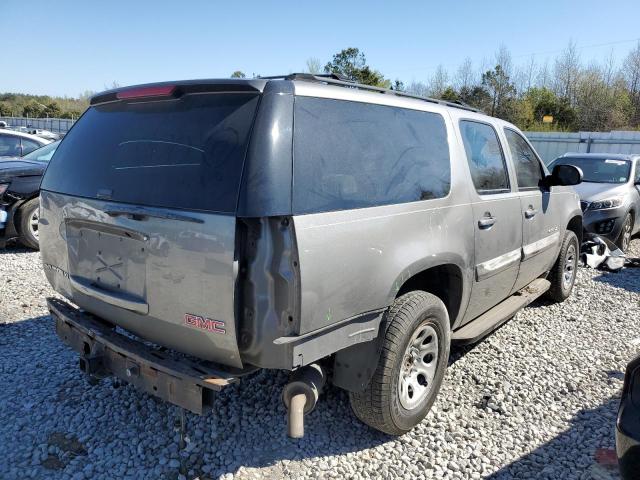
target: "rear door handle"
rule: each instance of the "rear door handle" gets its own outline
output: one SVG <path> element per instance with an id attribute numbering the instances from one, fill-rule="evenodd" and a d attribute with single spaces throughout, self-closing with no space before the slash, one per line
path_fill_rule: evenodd
<path id="1" fill-rule="evenodd" d="M 186 215 L 166 212 L 155 211 L 139 208 L 112 208 L 105 210 L 105 213 L 111 217 L 124 216 L 128 217 L 134 220 L 145 220 L 150 217 L 171 220 L 182 221 L 196 223 L 204 223 L 204 220 Z"/>
<path id="2" fill-rule="evenodd" d="M 532 207 L 534 206 L 529 206 L 527 210 L 525 212 L 525 217 L 528 219 L 533 218 L 538 212 L 538 210 L 534 208 Z"/>
<path id="3" fill-rule="evenodd" d="M 488 215 L 483 216 L 478 222 L 478 225 L 480 229 L 487 229 L 494 225 L 496 221 L 495 217 Z"/>

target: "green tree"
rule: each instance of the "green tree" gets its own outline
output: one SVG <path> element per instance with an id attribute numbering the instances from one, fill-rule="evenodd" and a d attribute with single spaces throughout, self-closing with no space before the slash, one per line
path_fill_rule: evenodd
<path id="1" fill-rule="evenodd" d="M 454 102 L 456 102 L 460 100 L 459 96 L 455 89 L 450 86 L 449 86 L 444 89 L 444 90 L 440 96 L 440 99 L 447 101 Z"/>
<path id="2" fill-rule="evenodd" d="M 22 112 L 22 116 L 34 118 L 38 118 L 43 116 L 44 110 L 46 107 L 39 103 L 34 100 L 32 100 L 24 106 Z"/>
<path id="3" fill-rule="evenodd" d="M 10 116 L 11 114 L 11 106 L 8 102 L 4 101 L 0 101 L 0 116 Z"/>
<path id="4" fill-rule="evenodd" d="M 231 78 L 246 78 L 246 76 L 242 71 L 236 70 L 231 74 Z"/>
<path id="5" fill-rule="evenodd" d="M 363 84 L 388 88 L 391 86 L 391 82 L 383 76 L 380 72 L 369 67 L 366 63 L 365 55 L 357 48 L 347 48 L 339 52 L 333 56 L 332 61 L 327 63 L 324 68 L 326 73 L 332 73 L 344 76 L 350 80 Z"/>
<path id="6" fill-rule="evenodd" d="M 629 93 L 632 109 L 630 124 L 636 128 L 640 126 L 640 41 L 636 46 L 627 56 L 624 61 L 622 68 L 622 72 L 623 78 L 626 84 L 626 88 Z"/>
<path id="7" fill-rule="evenodd" d="M 491 97 L 487 89 L 480 85 L 474 85 L 476 86 L 463 87 L 461 88 L 458 96 L 460 101 L 475 108 L 477 108 L 483 111 L 487 111 L 491 106 Z"/>
<path id="8" fill-rule="evenodd" d="M 533 113 L 533 120 L 538 123 L 542 122 L 544 116 L 548 115 L 553 116 L 553 123 L 562 129 L 571 129 L 574 125 L 576 118 L 576 113 L 569 103 L 567 99 L 558 97 L 555 92 L 545 87 L 535 87 L 528 90 L 521 101 L 526 102 L 531 106 Z"/>
<path id="9" fill-rule="evenodd" d="M 71 111 L 66 111 L 61 113 L 59 117 L 59 118 L 68 119 L 78 119 L 81 114 L 79 111 L 75 110 L 69 110 Z"/>
<path id="10" fill-rule="evenodd" d="M 510 79 L 500 64 L 497 64 L 494 69 L 486 72 L 482 75 L 482 85 L 485 86 L 491 98 L 491 102 L 490 115 L 499 117 L 507 120 L 511 118 L 513 102 L 516 92 L 515 88 Z"/>
<path id="11" fill-rule="evenodd" d="M 46 117 L 55 118 L 59 118 L 60 114 L 61 116 L 62 111 L 59 105 L 55 102 L 52 101 L 46 104 L 46 108 L 44 109 L 43 114 Z"/>

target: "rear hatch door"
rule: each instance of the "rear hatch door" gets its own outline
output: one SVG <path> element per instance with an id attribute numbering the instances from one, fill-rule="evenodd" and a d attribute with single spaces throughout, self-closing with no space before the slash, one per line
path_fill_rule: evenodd
<path id="1" fill-rule="evenodd" d="M 236 223 L 235 214 L 245 154 L 259 98 L 258 92 L 232 91 L 208 93 L 192 92 L 181 86 L 170 86 L 163 89 L 130 91 L 90 108 L 64 139 L 50 163 L 42 184 L 42 225 L 40 230 L 44 262 L 60 269 L 48 268 L 47 275 L 56 275 L 66 270 L 67 292 L 77 305 L 148 340 L 188 354 L 236 367 L 242 367 L 237 345 L 234 298 L 236 274 L 235 249 Z"/>

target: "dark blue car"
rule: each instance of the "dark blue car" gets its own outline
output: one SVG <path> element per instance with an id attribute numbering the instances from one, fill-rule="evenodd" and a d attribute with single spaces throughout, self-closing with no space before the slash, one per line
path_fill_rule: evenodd
<path id="1" fill-rule="evenodd" d="M 0 159 L 0 247 L 4 244 L 7 239 L 17 237 L 22 244 L 30 248 L 38 249 L 39 197 L 40 183 L 44 172 L 59 143 L 58 140 L 19 158 L 6 158 Z"/>

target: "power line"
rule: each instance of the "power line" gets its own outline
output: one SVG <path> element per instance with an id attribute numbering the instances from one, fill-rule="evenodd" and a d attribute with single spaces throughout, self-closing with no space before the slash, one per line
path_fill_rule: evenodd
<path id="1" fill-rule="evenodd" d="M 640 42 L 640 38 L 636 38 L 632 39 L 615 41 L 597 44 L 578 46 L 574 47 L 578 50 L 603 47 L 634 42 Z M 565 51 L 566 47 L 565 48 L 550 51 L 529 53 L 527 54 L 512 55 L 511 58 L 521 58 L 558 53 Z M 442 64 L 434 66 L 420 67 L 415 68 L 398 70 L 400 72 L 424 70 L 434 70 L 441 66 L 445 67 L 455 67 L 451 64 L 445 65 Z"/>
<path id="2" fill-rule="evenodd" d="M 591 48 L 595 48 L 615 45 L 634 42 L 640 42 L 640 38 L 634 38 L 636 39 L 625 40 L 596 44 L 580 46 L 575 47 L 577 50 L 581 50 Z M 518 58 L 535 56 L 540 55 L 546 55 L 556 53 L 560 53 L 566 50 L 564 49 L 566 48 L 550 51 L 516 55 L 511 58 Z"/>

